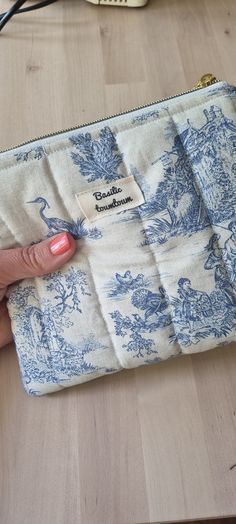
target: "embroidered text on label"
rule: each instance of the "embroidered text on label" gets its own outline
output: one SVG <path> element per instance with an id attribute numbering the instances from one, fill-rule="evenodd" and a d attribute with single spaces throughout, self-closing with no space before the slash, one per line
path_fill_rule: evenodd
<path id="1" fill-rule="evenodd" d="M 144 203 L 144 196 L 133 175 L 128 177 L 116 180 L 115 185 L 104 184 L 93 189 L 93 191 L 89 190 L 78 193 L 76 197 L 82 211 L 89 221 L 94 221 L 106 215 L 114 214 L 118 212 L 136 207 Z"/>
<path id="2" fill-rule="evenodd" d="M 110 196 L 119 192 L 122 192 L 122 189 L 113 186 L 109 191 L 105 193 L 99 192 L 94 192 L 93 195 L 95 196 L 96 200 L 102 200 L 100 199 L 105 198 L 109 196 Z"/>
<path id="3" fill-rule="evenodd" d="M 118 201 L 115 199 L 113 199 L 112 203 L 108 204 L 109 205 L 101 206 L 101 207 L 97 205 L 95 207 L 98 212 L 99 212 L 113 208 L 119 206 L 128 202 L 132 202 L 134 200 L 130 196 L 126 198 L 119 201 Z"/>

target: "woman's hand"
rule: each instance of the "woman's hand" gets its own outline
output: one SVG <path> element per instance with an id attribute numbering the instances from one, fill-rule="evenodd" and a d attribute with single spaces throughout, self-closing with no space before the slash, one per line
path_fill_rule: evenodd
<path id="1" fill-rule="evenodd" d="M 36 276 L 41 276 L 53 272 L 58 269 L 71 259 L 76 249 L 76 243 L 72 236 L 65 232 L 57 235 L 38 244 L 32 245 L 28 247 L 0 250 L 0 348 L 11 342 L 13 338 L 11 328 L 11 324 L 6 304 L 7 300 L 5 296 L 7 286 L 19 280 Z"/>

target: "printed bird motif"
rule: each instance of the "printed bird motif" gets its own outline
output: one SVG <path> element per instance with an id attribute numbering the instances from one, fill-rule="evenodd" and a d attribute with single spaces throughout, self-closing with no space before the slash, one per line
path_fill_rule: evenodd
<path id="1" fill-rule="evenodd" d="M 167 294 L 166 291 L 163 286 L 159 286 L 159 292 L 161 296 L 160 310 L 166 309 L 166 307 L 169 303 L 169 299 Z"/>
<path id="2" fill-rule="evenodd" d="M 169 300 L 166 294 L 165 290 L 161 285 L 159 288 L 159 294 L 157 293 L 150 293 L 148 297 L 147 304 L 147 306 L 145 314 L 145 320 L 147 320 L 151 315 L 160 313 L 165 310 L 168 306 L 169 304 Z"/>
<path id="3" fill-rule="evenodd" d="M 86 236 L 93 238 L 101 238 L 101 233 L 96 227 L 89 230 L 85 228 L 83 223 L 85 219 L 81 218 L 78 219 L 77 222 L 73 221 L 71 222 L 55 217 L 47 217 L 44 212 L 46 208 L 50 208 L 50 206 L 45 198 L 41 197 L 38 197 L 34 200 L 26 203 L 36 203 L 41 205 L 39 212 L 41 218 L 47 226 L 49 230 L 48 237 L 58 233 L 62 231 L 66 231 L 72 235 L 76 239 Z"/>
<path id="4" fill-rule="evenodd" d="M 144 280 L 144 276 L 142 274 L 138 274 L 136 278 L 133 278 L 130 270 L 129 270 L 125 272 L 123 276 L 121 274 L 117 273 L 115 275 L 116 279 L 122 287 L 124 287 L 127 289 L 134 289 L 141 285 L 144 285 L 143 278 Z"/>

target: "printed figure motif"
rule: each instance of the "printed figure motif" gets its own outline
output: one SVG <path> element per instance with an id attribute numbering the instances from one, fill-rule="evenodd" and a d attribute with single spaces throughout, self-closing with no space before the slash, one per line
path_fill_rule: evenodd
<path id="1" fill-rule="evenodd" d="M 230 334 L 235 328 L 235 305 L 233 305 L 226 300 L 222 300 L 222 292 L 214 289 L 210 294 L 190 288 L 191 282 L 187 279 L 183 279 L 190 283 L 185 285 L 185 290 L 179 282 L 179 294 L 180 298 L 170 298 L 174 309 L 173 321 L 175 325 L 175 335 L 169 338 L 171 342 L 177 341 L 183 346 L 188 346 L 199 343 L 199 341 L 208 337 L 219 338 L 223 338 Z M 188 285 L 190 289 L 186 289 Z M 220 344 L 224 343 L 221 340 Z"/>
<path id="2" fill-rule="evenodd" d="M 210 253 L 204 265 L 204 268 L 209 270 L 214 268 L 214 274 L 215 286 L 218 291 L 218 298 L 231 305 L 236 305 L 236 297 L 232 285 L 233 279 L 230 280 L 230 273 L 227 269 L 225 261 L 229 254 L 224 255 L 224 249 L 220 249 L 219 243 L 220 235 L 214 233 L 210 239 L 209 243 L 205 249 L 210 252 Z"/>
<path id="3" fill-rule="evenodd" d="M 192 288 L 190 280 L 186 278 L 181 278 L 178 283 L 179 287 L 178 292 L 180 298 L 171 297 L 171 302 L 174 308 L 174 314 L 173 321 L 176 325 L 176 338 L 184 345 L 196 344 L 203 338 L 213 336 L 218 338 L 226 336 L 235 331 L 236 323 L 236 300 L 235 267 L 236 239 L 235 235 L 236 229 L 236 221 L 231 221 L 228 226 L 229 232 L 233 231 L 230 236 L 224 243 L 224 247 L 221 248 L 219 242 L 221 235 L 216 232 L 212 235 L 205 250 L 209 253 L 204 265 L 205 270 L 214 270 L 213 278 L 215 287 L 210 293 L 203 292 Z"/>
<path id="4" fill-rule="evenodd" d="M 236 221 L 235 219 L 229 223 L 228 228 L 232 233 L 229 238 L 225 243 L 223 253 L 223 257 L 225 261 L 226 268 L 228 271 L 230 278 L 231 281 L 234 286 L 236 286 Z"/>
<path id="5" fill-rule="evenodd" d="M 160 341 L 161 339 L 161 329 L 169 326 L 172 333 L 169 337 L 170 343 L 177 342 L 182 346 L 188 346 L 194 344 L 207 337 L 222 338 L 228 335 L 236 328 L 236 296 L 223 262 L 222 254 L 217 245 L 219 235 L 214 234 L 205 249 L 210 253 L 204 265 L 205 269 L 214 270 L 215 288 L 210 293 L 194 288 L 189 278 L 181 277 L 177 283 L 176 295 L 169 296 L 163 286 L 159 286 L 159 293 L 153 292 L 149 289 L 151 285 L 149 280 L 142 273 L 133 278 L 129 269 L 122 275 L 115 273 L 117 284 L 106 295 L 113 300 L 120 299 L 125 295 L 129 295 L 129 303 L 132 314 L 124 315 L 117 309 L 111 312 L 110 315 L 114 322 L 116 335 L 125 338 L 126 342 L 121 346 L 128 351 L 132 351 L 134 358 L 142 358 L 153 353 L 159 353 L 153 338 L 146 338 L 145 334 L 160 331 Z"/>
<path id="6" fill-rule="evenodd" d="M 189 327 L 190 331 L 194 329 L 196 325 L 208 325 L 208 319 L 213 313 L 210 299 L 207 293 L 195 290 L 191 288 L 191 281 L 187 278 L 180 278 L 178 282 L 178 293 L 181 299 L 182 303 L 182 307 L 181 316 L 185 321 L 189 323 Z"/>

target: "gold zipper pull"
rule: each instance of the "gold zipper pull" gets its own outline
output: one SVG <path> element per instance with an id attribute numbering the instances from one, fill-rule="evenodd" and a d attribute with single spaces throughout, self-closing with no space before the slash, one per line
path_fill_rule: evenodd
<path id="1" fill-rule="evenodd" d="M 209 86 L 217 81 L 216 77 L 213 74 L 209 73 L 205 73 L 201 78 L 194 86 L 196 88 L 201 88 Z"/>

